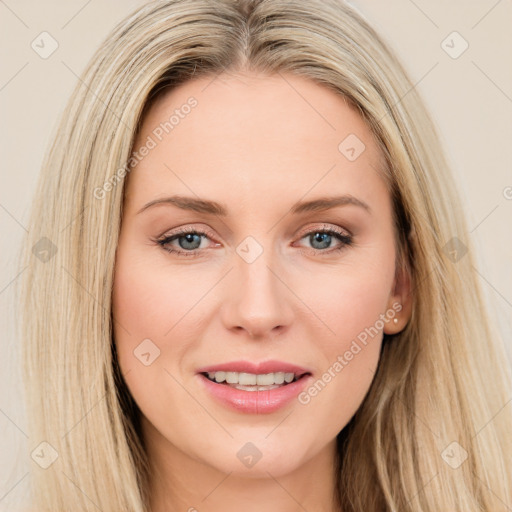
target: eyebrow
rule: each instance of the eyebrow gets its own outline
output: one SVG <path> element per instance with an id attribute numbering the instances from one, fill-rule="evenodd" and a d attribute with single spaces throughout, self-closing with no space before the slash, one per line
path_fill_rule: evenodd
<path id="1" fill-rule="evenodd" d="M 224 217 L 228 215 L 228 210 L 226 206 L 220 203 L 209 200 L 177 195 L 156 199 L 145 204 L 137 213 L 138 214 L 154 206 L 161 205 L 173 205 L 181 209 L 220 216 Z M 367 203 L 351 195 L 346 194 L 341 196 L 325 197 L 303 202 L 298 202 L 293 205 L 289 211 L 293 214 L 299 214 L 309 212 L 314 212 L 325 211 L 339 206 L 352 205 L 360 207 L 371 214 L 371 209 Z"/>

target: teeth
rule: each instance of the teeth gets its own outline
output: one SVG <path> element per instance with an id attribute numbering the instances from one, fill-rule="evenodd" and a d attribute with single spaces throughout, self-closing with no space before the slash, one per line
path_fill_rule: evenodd
<path id="1" fill-rule="evenodd" d="M 226 379 L 226 372 L 220 371 L 214 373 L 214 378 L 216 382 L 220 383 L 225 381 Z"/>
<path id="2" fill-rule="evenodd" d="M 262 386 L 281 385 L 285 382 L 290 384 L 295 378 L 295 374 L 280 372 L 264 374 L 255 374 L 240 372 L 230 372 L 218 371 L 216 372 L 208 372 L 208 378 L 218 383 L 226 382 L 228 384 L 238 384 L 242 386 Z"/>

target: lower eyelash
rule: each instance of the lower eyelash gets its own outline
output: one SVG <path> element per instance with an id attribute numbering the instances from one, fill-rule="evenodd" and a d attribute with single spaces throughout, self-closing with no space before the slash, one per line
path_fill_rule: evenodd
<path id="1" fill-rule="evenodd" d="M 153 240 L 167 252 L 186 257 L 195 257 L 201 255 L 202 250 L 195 249 L 197 250 L 186 251 L 178 250 L 166 247 L 170 242 L 187 234 L 195 234 L 208 237 L 209 239 L 211 237 L 210 233 L 198 230 L 183 230 L 177 232 L 170 236 L 161 239 Z M 300 239 L 304 238 L 312 234 L 321 233 L 336 237 L 341 243 L 339 246 L 332 249 L 322 250 L 311 248 L 303 248 L 302 251 L 306 250 L 309 252 L 313 251 L 315 254 L 322 253 L 328 254 L 342 250 L 351 245 L 353 242 L 352 236 L 348 235 L 343 232 L 330 228 L 328 229 L 318 229 L 312 230 L 304 234 Z"/>

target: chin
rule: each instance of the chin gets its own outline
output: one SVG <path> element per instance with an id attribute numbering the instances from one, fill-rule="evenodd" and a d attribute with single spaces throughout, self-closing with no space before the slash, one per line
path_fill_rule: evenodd
<path id="1" fill-rule="evenodd" d="M 264 440 L 260 442 L 255 440 L 241 443 L 235 441 L 233 449 L 226 444 L 223 452 L 211 454 L 205 463 L 215 468 L 219 471 L 237 476 L 252 478 L 268 478 L 270 474 L 275 477 L 282 476 L 291 473 L 303 464 L 305 456 L 299 452 L 299 448 L 285 443 L 267 443 L 264 447 Z"/>

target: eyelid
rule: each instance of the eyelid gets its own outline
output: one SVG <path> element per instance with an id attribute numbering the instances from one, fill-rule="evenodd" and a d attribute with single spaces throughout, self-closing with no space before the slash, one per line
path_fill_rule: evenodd
<path id="1" fill-rule="evenodd" d="M 182 235 L 190 233 L 195 233 L 203 235 L 215 241 L 216 235 L 210 228 L 206 227 L 200 227 L 193 225 L 187 225 L 185 226 L 176 228 L 172 230 L 167 230 L 162 234 L 155 239 L 158 240 L 164 240 L 178 235 Z"/>
<path id="2" fill-rule="evenodd" d="M 177 235 L 181 235 L 189 233 L 196 233 L 204 235 L 213 240 L 217 237 L 215 234 L 209 227 L 199 227 L 195 225 L 187 225 L 185 226 L 176 228 L 172 231 L 167 230 L 155 239 L 158 240 L 163 240 Z M 301 239 L 315 230 L 322 231 L 333 231 L 338 233 L 345 234 L 350 237 L 354 235 L 347 229 L 339 226 L 321 223 L 320 228 L 318 225 L 301 228 L 296 236 Z"/>
<path id="3" fill-rule="evenodd" d="M 324 223 L 320 223 L 320 225 L 309 226 L 305 228 L 300 230 L 298 235 L 299 239 L 300 239 L 309 234 L 313 231 L 330 231 L 345 235 L 352 238 L 353 234 L 347 229 L 336 225 Z"/>

